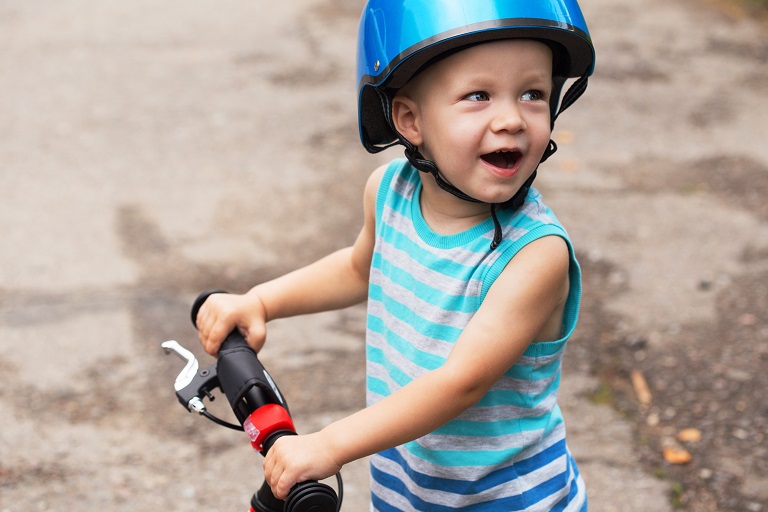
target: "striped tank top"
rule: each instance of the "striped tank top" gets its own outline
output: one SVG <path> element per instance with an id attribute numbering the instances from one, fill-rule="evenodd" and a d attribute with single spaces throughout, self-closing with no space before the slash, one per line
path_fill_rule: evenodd
<path id="1" fill-rule="evenodd" d="M 575 463 L 565 443 L 565 427 L 557 401 L 563 351 L 577 321 L 581 290 L 580 271 L 566 232 L 533 188 L 518 212 L 498 211 L 504 237 L 502 243 L 493 251 L 489 250 L 494 230 L 491 218 L 464 232 L 446 236 L 433 233 L 422 217 L 419 201 L 421 186 L 419 172 L 403 160 L 395 160 L 387 169 L 378 192 L 376 207 L 376 240 L 371 268 L 366 335 L 367 377 L 367 401 L 370 406 L 445 362 L 453 345 L 482 302 L 491 285 L 518 250 L 537 238 L 553 235 L 565 238 L 571 252 L 570 289 L 563 320 L 563 337 L 558 341 L 532 343 L 520 358 L 478 403 L 455 419 L 427 436 L 371 456 L 371 510 L 379 512 L 402 511 L 586 511 L 586 492 Z"/>

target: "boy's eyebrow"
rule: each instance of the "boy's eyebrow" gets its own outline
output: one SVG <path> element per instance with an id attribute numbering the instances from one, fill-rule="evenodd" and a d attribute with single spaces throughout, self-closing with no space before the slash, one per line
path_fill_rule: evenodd
<path id="1" fill-rule="evenodd" d="M 465 77 L 458 83 L 462 86 L 471 88 L 485 85 L 495 81 L 499 73 L 489 70 L 487 72 L 477 73 Z M 519 81 L 523 83 L 544 83 L 551 84 L 553 80 L 552 75 L 547 73 L 533 72 L 532 73 L 523 75 Z"/>
<path id="2" fill-rule="evenodd" d="M 530 69 L 524 72 L 527 79 L 534 80 L 552 80 L 552 72 L 538 69 Z"/>

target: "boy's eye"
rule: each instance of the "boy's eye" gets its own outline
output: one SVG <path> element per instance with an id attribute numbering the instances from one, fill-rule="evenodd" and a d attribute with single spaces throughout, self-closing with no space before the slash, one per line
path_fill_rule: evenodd
<path id="1" fill-rule="evenodd" d="M 488 93 L 481 91 L 477 91 L 469 94 L 464 98 L 470 101 L 489 101 L 490 97 Z"/>
<path id="2" fill-rule="evenodd" d="M 531 90 L 524 93 L 521 98 L 525 101 L 538 101 L 544 99 L 544 92 L 537 90 Z"/>

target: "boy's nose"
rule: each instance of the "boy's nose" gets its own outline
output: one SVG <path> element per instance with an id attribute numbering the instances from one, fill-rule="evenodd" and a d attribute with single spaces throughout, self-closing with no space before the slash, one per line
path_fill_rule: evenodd
<path id="1" fill-rule="evenodd" d="M 525 121 L 517 105 L 509 102 L 508 104 L 500 105 L 496 112 L 492 121 L 491 128 L 494 132 L 505 131 L 513 133 L 525 129 Z"/>

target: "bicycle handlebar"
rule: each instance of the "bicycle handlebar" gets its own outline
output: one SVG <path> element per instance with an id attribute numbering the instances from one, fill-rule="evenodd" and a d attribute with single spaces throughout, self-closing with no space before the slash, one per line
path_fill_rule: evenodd
<path id="1" fill-rule="evenodd" d="M 197 372 L 197 361 L 192 354 L 174 341 L 167 341 L 161 345 L 168 352 L 175 352 L 188 363 L 177 379 L 175 385 L 178 401 L 190 411 L 195 411 L 220 424 L 247 432 L 254 449 L 264 455 L 278 439 L 286 435 L 297 435 L 286 403 L 276 384 L 259 360 L 256 353 L 247 343 L 238 330 L 234 329 L 223 342 L 218 353 L 216 364 Z M 276 499 L 265 481 L 251 499 L 251 512 L 336 512 L 340 510 L 343 491 L 341 476 L 336 474 L 339 491 L 338 497 L 331 487 L 316 481 L 306 481 L 293 486 L 286 501 Z M 240 426 L 227 423 L 207 413 L 202 400 L 204 396 L 213 400 L 211 393 L 218 386 L 225 394 Z M 191 315 L 192 322 L 195 327 L 199 309 L 212 293 L 227 293 L 222 290 L 210 290 L 199 295 L 192 306 Z"/>

